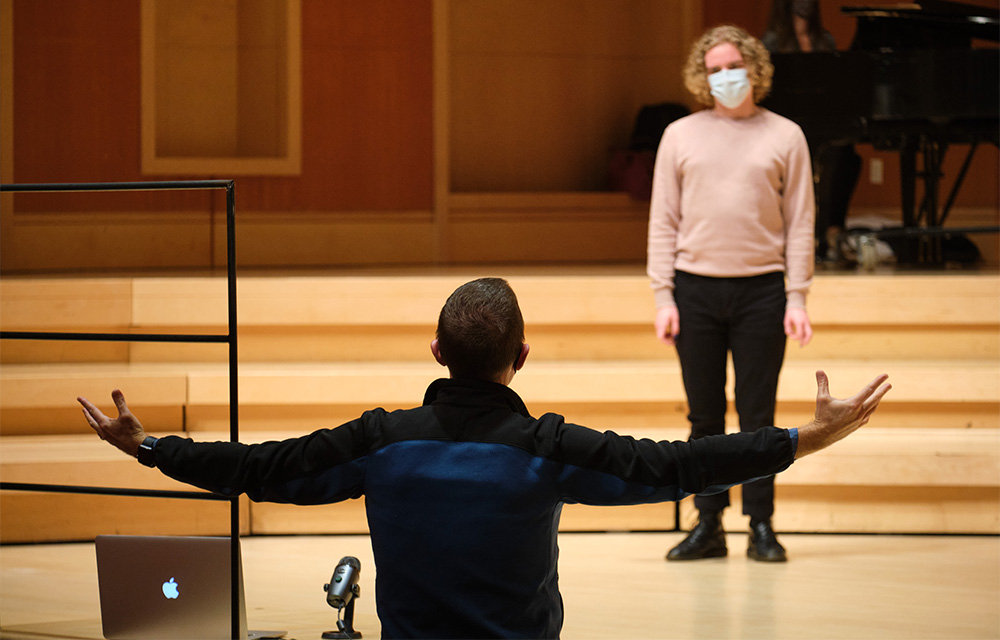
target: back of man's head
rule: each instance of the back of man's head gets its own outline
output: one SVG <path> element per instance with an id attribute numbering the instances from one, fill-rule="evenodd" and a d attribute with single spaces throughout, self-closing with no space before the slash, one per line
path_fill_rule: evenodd
<path id="1" fill-rule="evenodd" d="M 438 323 L 437 336 L 440 352 L 453 377 L 496 381 L 518 360 L 524 340 L 524 323 L 515 293 L 503 278 L 482 278 L 462 285 L 452 293 L 441 310 Z"/>

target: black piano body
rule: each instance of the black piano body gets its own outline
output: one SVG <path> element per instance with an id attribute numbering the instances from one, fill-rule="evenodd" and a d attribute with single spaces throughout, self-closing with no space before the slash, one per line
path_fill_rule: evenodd
<path id="1" fill-rule="evenodd" d="M 845 7 L 842 11 L 857 18 L 856 34 L 850 50 L 839 52 L 771 55 L 775 68 L 774 87 L 764 106 L 799 123 L 814 151 L 826 144 L 867 143 L 879 149 L 900 152 L 902 229 L 882 233 L 909 236 L 900 259 L 909 262 L 941 262 L 940 234 L 960 232 L 942 228 L 976 150 L 981 143 L 1000 144 L 1000 49 L 991 43 L 1000 41 L 1000 12 L 972 5 L 926 0 L 917 4 L 870 7 Z M 941 165 L 949 144 L 969 144 L 967 155 L 943 205 L 940 201 Z M 1000 226 L 962 229 L 966 232 L 998 232 Z M 921 201 L 917 202 L 917 180 L 924 186 Z M 973 47 L 975 40 L 986 40 L 986 46 Z M 918 155 L 923 160 L 918 171 Z"/>

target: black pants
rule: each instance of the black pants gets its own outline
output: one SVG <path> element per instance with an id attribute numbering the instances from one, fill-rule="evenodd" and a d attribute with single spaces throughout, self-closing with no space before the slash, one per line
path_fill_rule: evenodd
<path id="1" fill-rule="evenodd" d="M 679 312 L 680 330 L 676 344 L 690 411 L 691 439 L 725 432 L 727 353 L 732 352 L 735 374 L 735 400 L 741 431 L 753 431 L 763 426 L 773 426 L 778 379 L 784 357 L 786 342 L 783 325 L 786 300 L 783 274 L 779 272 L 744 278 L 716 278 L 676 272 L 674 297 Z M 773 476 L 743 485 L 743 513 L 755 519 L 771 518 L 774 507 L 774 480 Z M 695 497 L 695 506 L 702 512 L 719 512 L 730 504 L 728 491 L 716 495 Z"/>

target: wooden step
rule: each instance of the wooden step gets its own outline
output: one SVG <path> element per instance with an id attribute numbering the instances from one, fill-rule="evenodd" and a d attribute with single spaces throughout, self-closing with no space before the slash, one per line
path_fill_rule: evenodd
<path id="1" fill-rule="evenodd" d="M 425 361 L 439 308 L 451 288 L 477 274 L 385 277 L 248 277 L 239 279 L 239 357 L 242 362 Z M 816 331 L 813 343 L 803 349 L 790 343 L 787 359 L 1000 359 L 1000 278 L 992 274 L 878 275 L 819 275 L 810 298 L 810 315 Z M 0 282 L 0 328 L 7 330 L 97 331 L 225 334 L 226 330 L 225 280 L 220 278 L 71 279 L 5 278 Z M 658 343 L 652 335 L 652 299 L 645 276 L 633 269 L 612 274 L 508 275 L 518 290 L 527 323 L 527 337 L 533 348 L 532 361 L 599 359 L 675 360 L 674 350 Z M 85 362 L 226 362 L 229 355 L 227 345 L 5 341 L 0 353 L 2 363 Z"/>
<path id="2" fill-rule="evenodd" d="M 228 367 L 220 364 L 165 363 L 137 365 L 94 364 L 32 365 L 5 365 L 0 372 L 0 428 L 3 434 L 35 433 L 44 419 L 43 433 L 86 432 L 74 398 L 83 395 L 95 402 L 108 404 L 110 390 L 121 387 L 134 411 L 156 428 L 199 430 L 216 428 L 213 420 L 228 419 L 214 409 L 228 407 L 230 395 Z M 1000 410 L 1000 367 L 985 361 L 904 361 L 898 362 L 836 361 L 827 363 L 793 360 L 784 364 L 779 387 L 779 410 L 807 421 L 816 394 L 815 371 L 824 367 L 831 380 L 831 393 L 836 397 L 848 397 L 881 372 L 889 373 L 894 389 L 884 403 L 885 409 L 909 407 L 912 415 L 926 404 L 939 413 L 942 404 L 959 426 L 979 425 L 984 417 Z M 417 363 L 253 364 L 240 366 L 239 394 L 241 410 L 267 409 L 288 411 L 292 420 L 297 406 L 307 413 L 318 408 L 340 409 L 343 421 L 374 405 L 393 410 L 418 404 L 429 382 L 447 372 L 434 362 Z M 677 362 L 631 361 L 531 362 L 518 374 L 512 385 L 534 412 L 557 411 L 586 424 L 580 413 L 604 403 L 627 415 L 654 413 L 653 421 L 670 420 L 665 426 L 676 426 L 683 422 L 685 396 Z M 243 429 L 256 429 L 248 412 Z"/>
<path id="3" fill-rule="evenodd" d="M 776 423 L 792 427 L 812 419 L 816 368 L 828 371 L 834 396 L 848 396 L 884 370 L 895 386 L 868 428 L 834 448 L 798 463 L 779 478 L 776 525 L 780 530 L 825 531 L 1000 533 L 998 451 L 1000 447 L 1000 277 L 995 273 L 817 274 L 809 302 L 816 338 L 804 349 L 790 342 L 779 388 Z M 431 359 L 428 346 L 442 302 L 456 286 L 485 273 L 452 268 L 435 271 L 344 273 L 333 275 L 241 275 L 239 282 L 240 433 L 243 441 L 300 434 L 343 423 L 371 407 L 399 408 L 417 405 L 430 381 L 447 373 Z M 152 433 L 184 432 L 199 438 L 229 439 L 227 345 L 4 340 L 0 351 L 0 478 L 12 482 L 29 477 L 83 484 L 90 475 L 134 486 L 163 481 L 93 437 L 74 398 L 83 394 L 111 412 L 110 390 L 119 387 Z M 687 438 L 687 410 L 676 353 L 652 337 L 652 296 L 641 265 L 617 268 L 503 269 L 519 296 L 532 349 L 528 364 L 512 384 L 534 414 L 553 411 L 585 426 L 658 439 Z M 0 329 L 107 332 L 225 333 L 225 278 L 211 277 L 11 278 L 0 279 Z M 4 491 L 0 496 L 2 541 L 85 539 L 113 527 L 140 532 L 226 532 L 229 518 L 224 504 Z M 283 505 L 249 505 L 244 511 L 244 530 L 259 533 L 353 532 L 366 530 L 362 500 L 306 509 Z M 567 504 L 562 523 L 565 530 L 660 529 L 674 527 L 674 504 L 608 509 Z M 745 518 L 732 508 L 725 515 L 726 528 L 745 530 Z M 690 499 L 681 503 L 681 527 L 692 524 Z M 731 407 L 726 423 L 735 431 L 737 418 Z"/>
<path id="4" fill-rule="evenodd" d="M 429 324 L 425 326 L 386 327 L 327 326 L 279 327 L 241 326 L 238 338 L 239 361 L 247 363 L 287 362 L 292 363 L 329 362 L 426 362 L 430 356 L 429 344 L 435 338 L 435 327 Z M 940 360 L 973 360 L 996 357 L 1000 352 L 1000 332 L 996 325 L 930 326 L 834 326 L 816 326 L 813 341 L 805 349 L 790 340 L 786 350 L 786 360 L 825 360 L 844 359 L 895 360 L 921 359 Z M 596 360 L 627 360 L 676 361 L 676 351 L 655 339 L 651 322 L 642 324 L 604 325 L 532 325 L 527 327 L 526 340 L 531 346 L 530 362 Z M 62 342 L 51 345 L 7 345 L 9 362 L 46 362 L 112 360 L 140 362 L 228 362 L 228 349 L 223 345 L 135 343 L 123 355 L 106 345 L 102 349 L 76 342 L 72 351 Z M 150 327 L 151 330 L 166 332 L 174 328 Z M 21 347 L 22 353 L 17 355 L 12 349 Z"/>
<path id="5" fill-rule="evenodd" d="M 78 279 L 6 278 L 1 281 L 3 304 L 0 308 L 0 325 L 6 330 L 68 330 L 78 327 L 132 327 L 225 328 L 227 320 L 226 280 L 220 277 Z M 241 326 L 301 327 L 306 326 L 433 326 L 444 301 L 455 287 L 481 274 L 466 272 L 446 275 L 293 277 L 282 276 L 238 278 L 239 322 Z M 1000 316 L 1000 276 L 993 274 L 817 274 L 809 298 L 810 317 L 817 326 L 865 325 L 870 326 L 957 326 L 996 325 Z M 641 268 L 611 275 L 562 273 L 551 275 L 503 274 L 516 290 L 528 327 L 548 325 L 649 325 L 653 316 L 652 292 Z"/>
<path id="6" fill-rule="evenodd" d="M 217 501 L 26 491 L 5 491 L 0 494 L 0 543 L 78 540 L 90 540 L 102 533 L 126 533 L 136 535 L 224 535 L 230 530 L 229 502 Z M 16 483 L 201 492 L 196 488 L 173 480 L 156 471 L 146 468 L 92 434 L 77 435 L 3 436 L 0 440 L 0 477 L 5 482 Z M 242 513 L 244 533 L 249 533 L 250 515 L 244 498 Z"/>
<path id="7" fill-rule="evenodd" d="M 229 400 L 229 374 L 226 365 L 169 363 L 136 365 L 6 365 L 0 372 L 0 405 L 4 408 L 43 408 L 73 404 L 78 395 L 104 396 L 114 388 L 128 389 L 130 401 L 139 406 L 203 405 L 226 404 Z M 433 379 L 447 376 L 447 370 L 432 362 L 418 363 L 243 364 L 239 367 L 240 405 L 349 404 L 380 404 L 413 406 Z M 1000 403 L 1000 367 L 988 361 L 927 361 L 878 362 L 843 360 L 826 363 L 798 359 L 783 366 L 778 399 L 789 402 L 811 402 L 816 394 L 815 370 L 827 371 L 833 395 L 848 396 L 880 373 L 888 372 L 894 387 L 888 402 Z M 625 361 L 530 362 L 515 378 L 511 386 L 528 402 L 662 402 L 684 398 L 679 367 L 676 362 Z"/>

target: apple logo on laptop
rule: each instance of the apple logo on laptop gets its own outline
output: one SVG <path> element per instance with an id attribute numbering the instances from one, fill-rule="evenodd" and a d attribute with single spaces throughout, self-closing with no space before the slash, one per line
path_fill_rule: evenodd
<path id="1" fill-rule="evenodd" d="M 179 596 L 178 584 L 175 581 L 173 576 L 168 582 L 164 582 L 162 586 L 162 591 L 164 595 L 167 599 L 177 599 Z"/>

